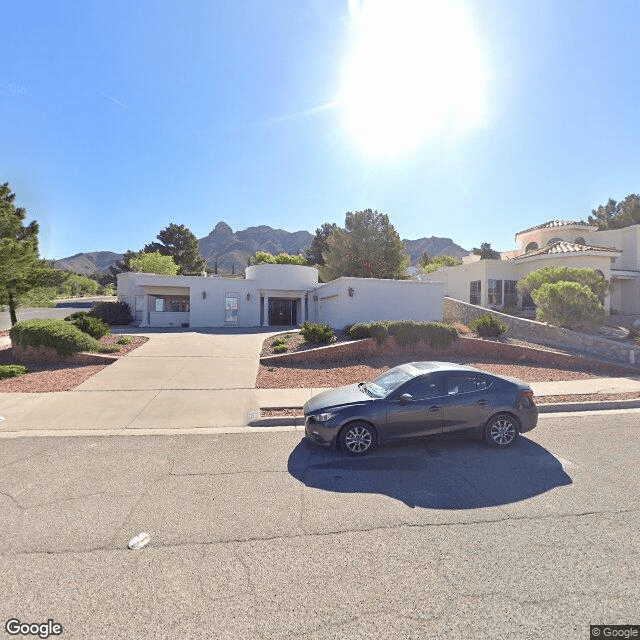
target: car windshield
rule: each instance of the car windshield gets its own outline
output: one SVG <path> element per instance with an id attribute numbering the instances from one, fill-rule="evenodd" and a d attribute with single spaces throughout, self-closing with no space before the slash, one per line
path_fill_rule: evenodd
<path id="1" fill-rule="evenodd" d="M 364 385 L 365 390 L 375 397 L 383 398 L 387 396 L 404 383 L 411 379 L 411 375 L 399 368 L 394 368 L 384 372 L 374 379 Z"/>

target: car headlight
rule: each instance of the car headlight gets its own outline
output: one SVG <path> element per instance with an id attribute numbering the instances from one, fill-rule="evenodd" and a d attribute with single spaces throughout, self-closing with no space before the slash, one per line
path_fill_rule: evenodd
<path id="1" fill-rule="evenodd" d="M 323 413 L 317 414 L 313 417 L 315 421 L 321 422 L 325 422 L 331 419 L 335 415 L 334 413 L 330 413 L 326 412 L 328 413 Z"/>

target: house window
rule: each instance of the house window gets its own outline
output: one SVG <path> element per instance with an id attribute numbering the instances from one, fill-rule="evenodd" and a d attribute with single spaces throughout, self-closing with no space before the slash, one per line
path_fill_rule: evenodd
<path id="1" fill-rule="evenodd" d="M 234 323 L 238 323 L 238 294 L 225 294 L 225 322 Z"/>
<path id="2" fill-rule="evenodd" d="M 481 281 L 470 281 L 470 304 L 480 305 L 481 301 Z"/>
<path id="3" fill-rule="evenodd" d="M 585 239 L 582 237 L 576 237 L 574 241 L 575 244 L 582 245 L 586 245 Z"/>
<path id="4" fill-rule="evenodd" d="M 502 305 L 502 280 L 498 280 L 488 279 L 488 305 Z"/>
<path id="5" fill-rule="evenodd" d="M 527 252 L 535 250 L 539 248 L 537 243 L 535 242 L 531 242 L 527 244 L 525 248 L 525 252 Z"/>
<path id="6" fill-rule="evenodd" d="M 157 312 L 163 312 L 167 311 L 174 312 L 190 312 L 190 301 L 188 296 L 156 296 L 155 299 L 154 310 Z"/>
<path id="7" fill-rule="evenodd" d="M 504 283 L 504 307 L 517 307 L 517 281 L 505 280 Z"/>

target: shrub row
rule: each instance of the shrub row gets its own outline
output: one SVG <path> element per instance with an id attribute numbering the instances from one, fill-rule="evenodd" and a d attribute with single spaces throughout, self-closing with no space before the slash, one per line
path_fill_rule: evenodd
<path id="1" fill-rule="evenodd" d="M 92 316 L 100 319 L 107 324 L 112 325 L 126 325 L 132 322 L 133 318 L 131 308 L 128 303 L 121 301 L 113 302 L 98 302 L 93 305 L 89 313 Z"/>
<path id="2" fill-rule="evenodd" d="M 379 345 L 383 344 L 388 336 L 392 335 L 399 346 L 406 346 L 420 342 L 428 343 L 430 347 L 435 348 L 445 347 L 457 340 L 459 336 L 457 330 L 453 325 L 434 322 L 423 322 L 403 320 L 399 321 L 382 321 L 370 323 L 357 323 L 347 329 L 351 339 L 374 338 Z"/>
<path id="3" fill-rule="evenodd" d="M 35 319 L 19 322 L 12 327 L 9 333 L 10 337 L 23 349 L 29 346 L 36 348 L 42 346 L 54 348 L 60 356 L 69 356 L 81 351 L 98 352 L 102 349 L 99 341 L 85 333 L 75 326 L 63 320 L 41 319 Z"/>

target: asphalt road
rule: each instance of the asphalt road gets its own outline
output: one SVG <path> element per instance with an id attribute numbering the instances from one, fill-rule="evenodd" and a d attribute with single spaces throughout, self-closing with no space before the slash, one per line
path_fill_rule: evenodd
<path id="1" fill-rule="evenodd" d="M 115 300 L 116 298 L 112 296 L 98 296 L 96 297 L 90 297 L 59 301 L 52 307 L 44 307 L 38 308 L 22 307 L 18 308 L 17 313 L 18 321 L 40 318 L 62 319 L 75 311 L 89 310 L 93 303 L 100 300 Z M 3 311 L 0 311 L 0 331 L 10 329 L 11 325 L 8 308 Z"/>
<path id="2" fill-rule="evenodd" d="M 350 639 L 588 639 L 590 623 L 640 623 L 640 543 L 639 510 L 640 410 L 542 416 L 540 426 L 510 451 L 495 451 L 462 436 L 436 437 L 407 446 L 390 446 L 356 460 L 305 445 L 299 431 L 180 437 L 76 437 L 3 439 L 0 447 L 0 637 L 11 637 L 3 630 L 6 620 L 60 623 L 65 639 Z M 152 536 L 146 549 L 128 551 L 127 541 L 143 530 Z"/>

